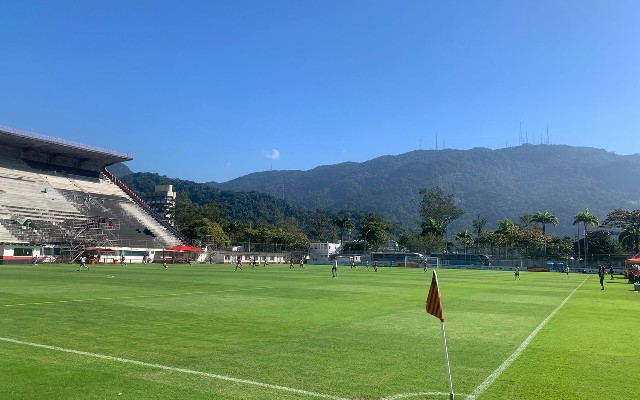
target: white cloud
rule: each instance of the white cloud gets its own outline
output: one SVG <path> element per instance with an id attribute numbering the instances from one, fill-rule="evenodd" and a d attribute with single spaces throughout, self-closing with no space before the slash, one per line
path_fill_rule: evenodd
<path id="1" fill-rule="evenodd" d="M 280 151 L 276 149 L 274 149 L 269 152 L 265 154 L 265 157 L 269 159 L 276 160 L 278 160 L 280 157 Z"/>

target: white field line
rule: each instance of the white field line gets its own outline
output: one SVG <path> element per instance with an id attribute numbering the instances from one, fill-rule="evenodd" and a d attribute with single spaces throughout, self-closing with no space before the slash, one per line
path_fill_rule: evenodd
<path id="1" fill-rule="evenodd" d="M 238 289 L 229 289 L 227 290 L 220 290 L 208 292 L 203 291 L 199 292 L 191 292 L 179 294 L 174 293 L 166 294 L 139 295 L 135 296 L 109 297 L 97 298 L 64 300 L 54 301 L 50 301 L 27 303 L 3 304 L 2 307 L 13 307 L 37 305 L 43 305 L 58 304 L 72 302 L 88 302 L 104 300 L 136 299 L 139 298 L 151 298 L 177 296 L 183 296 L 205 294 L 229 292 L 240 290 Z M 255 288 L 251 288 L 239 289 L 242 290 L 258 290 L 269 289 L 273 287 L 257 287 Z"/>
<path id="2" fill-rule="evenodd" d="M 440 396 L 448 398 L 450 397 L 450 393 L 440 392 L 417 392 L 415 393 L 404 393 L 398 394 L 383 398 L 383 399 L 380 400 L 394 400 L 413 397 L 424 396 Z M 464 394 L 456 393 L 459 395 L 465 396 Z"/>
<path id="3" fill-rule="evenodd" d="M 54 346 L 23 341 L 10 338 L 0 337 L 0 341 L 56 351 L 106 360 L 152 368 L 194 375 L 215 379 L 256 386 L 280 391 L 284 391 L 294 393 L 315 397 L 336 400 L 349 400 L 338 396 L 292 388 L 244 379 L 182 368 L 168 366 L 160 364 L 151 363 L 112 356 L 70 349 Z"/>
<path id="4" fill-rule="evenodd" d="M 509 358 L 508 358 L 465 399 L 470 400 L 474 400 L 484 393 L 489 386 L 511 365 L 528 346 L 539 332 L 547 323 L 568 301 L 589 277 L 587 276 L 551 313 L 547 316 L 521 344 Z"/>
<path id="5" fill-rule="evenodd" d="M 152 295 L 129 296 L 115 297 L 94 298 L 82 299 L 74 299 L 66 300 L 50 301 L 27 303 L 4 304 L 1 306 L 6 307 L 27 306 L 34 305 L 43 305 L 58 304 L 72 302 L 90 302 L 104 300 L 113 300 L 124 299 L 143 298 L 160 297 L 177 296 L 181 296 L 197 294 L 204 294 L 208 292 L 191 292 L 193 293 L 174 294 Z"/>

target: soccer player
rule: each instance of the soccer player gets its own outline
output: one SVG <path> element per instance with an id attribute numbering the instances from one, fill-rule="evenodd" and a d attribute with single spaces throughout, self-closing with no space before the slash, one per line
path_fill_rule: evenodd
<path id="1" fill-rule="evenodd" d="M 601 287 L 601 290 L 604 290 L 604 283 L 603 285 L 605 274 L 606 276 L 606 271 L 604 265 L 600 265 L 598 271 L 599 279 Z"/>
<path id="2" fill-rule="evenodd" d="M 613 267 L 611 264 L 609 267 L 609 273 L 612 281 L 614 278 L 614 272 Z"/>
<path id="3" fill-rule="evenodd" d="M 304 257 L 301 257 L 299 263 L 299 267 L 300 269 L 304 268 Z"/>
<path id="4" fill-rule="evenodd" d="M 516 266 L 514 272 L 514 280 L 520 280 L 520 270 L 519 266 Z"/>
<path id="5" fill-rule="evenodd" d="M 120 258 L 120 265 L 125 265 L 125 257 L 123 253 Z"/>
<path id="6" fill-rule="evenodd" d="M 167 266 L 167 262 L 165 257 L 162 258 L 163 262 L 163 266 L 165 270 L 166 269 L 168 268 Z"/>
<path id="7" fill-rule="evenodd" d="M 241 271 L 243 269 L 242 266 L 242 261 L 241 256 L 237 256 L 236 266 L 235 267 L 234 271 L 237 271 L 238 267 Z"/>
<path id="8" fill-rule="evenodd" d="M 338 276 L 337 269 L 338 261 L 336 256 L 334 256 L 333 259 L 332 273 L 332 277 L 334 278 Z"/>
<path id="9" fill-rule="evenodd" d="M 351 269 L 357 268 L 355 262 L 355 258 L 353 257 L 350 258 L 351 264 Z"/>
<path id="10" fill-rule="evenodd" d="M 425 258 L 425 260 L 423 260 L 424 266 L 423 271 L 424 269 L 424 273 L 426 273 L 428 270 L 428 262 Z"/>
<path id="11" fill-rule="evenodd" d="M 77 271 L 80 271 L 83 267 L 87 269 L 88 271 L 89 267 L 87 266 L 86 265 L 86 258 L 85 256 L 81 256 L 79 260 L 80 260 L 80 266 Z"/>
<path id="12" fill-rule="evenodd" d="M 374 272 L 377 272 L 378 270 L 378 260 L 376 259 L 373 264 Z"/>
<path id="13" fill-rule="evenodd" d="M 294 264 L 293 257 L 290 257 L 290 270 L 293 269 L 294 269 Z"/>

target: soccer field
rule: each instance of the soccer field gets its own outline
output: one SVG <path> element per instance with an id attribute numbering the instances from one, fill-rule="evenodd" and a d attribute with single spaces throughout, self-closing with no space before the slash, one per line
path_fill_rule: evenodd
<path id="1" fill-rule="evenodd" d="M 339 267 L 339 278 L 332 278 L 329 265 L 290 270 L 288 265 L 246 266 L 241 272 L 228 265 L 171 265 L 167 271 L 157 264 L 117 266 L 98 265 L 79 272 L 76 265 L 0 266 L 0 399 L 449 399 L 439 319 L 425 313 L 425 301 L 432 275 L 419 269 L 382 268 L 378 271 Z M 637 340 L 640 317 L 640 294 L 621 278 L 607 281 L 603 292 L 595 275 L 522 272 L 520 281 L 514 281 L 512 272 L 440 269 L 439 277 L 455 399 L 639 399 L 637 374 L 640 369 Z"/>

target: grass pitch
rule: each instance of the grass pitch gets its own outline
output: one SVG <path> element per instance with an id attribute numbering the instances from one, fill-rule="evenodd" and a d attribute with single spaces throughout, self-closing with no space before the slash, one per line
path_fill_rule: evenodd
<path id="1" fill-rule="evenodd" d="M 377 272 L 339 267 L 339 278 L 332 279 L 329 265 L 290 270 L 288 265 L 263 266 L 236 271 L 229 265 L 162 266 L 154 265 L 98 266 L 78 272 L 75 265 L 0 266 L 0 398 L 5 399 L 426 399 L 449 398 L 439 320 L 425 313 L 424 304 L 431 276 L 420 269 L 382 268 Z M 458 270 L 438 270 L 454 389 L 457 399 L 632 399 L 638 396 L 640 295 L 620 278 L 607 282 L 602 292 L 595 275 L 549 273 L 522 273 L 521 281 L 514 281 L 511 272 Z"/>

